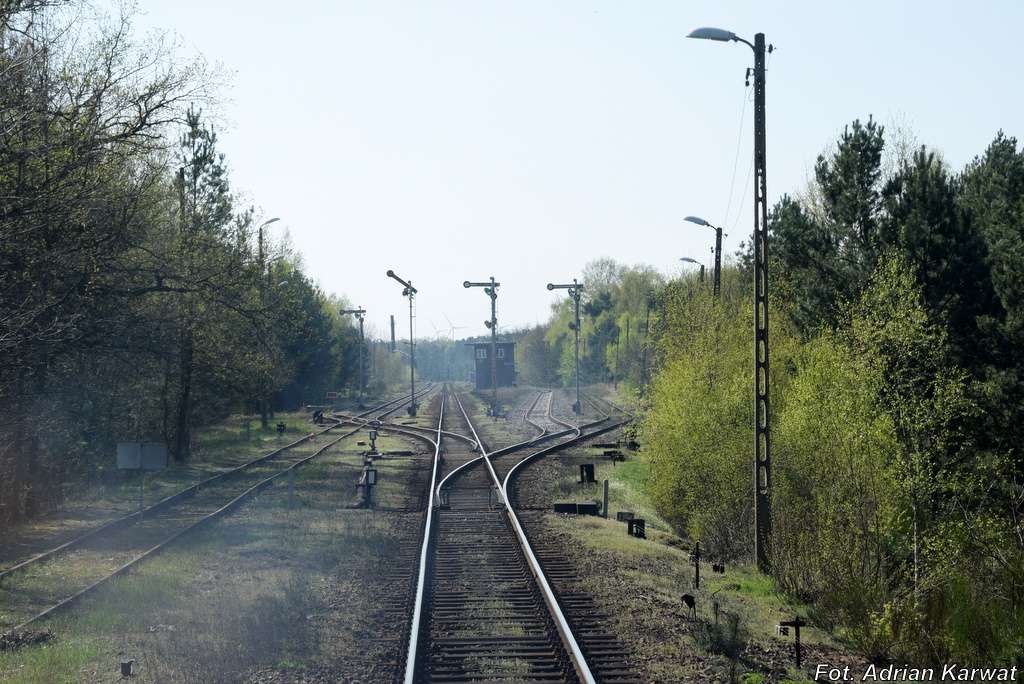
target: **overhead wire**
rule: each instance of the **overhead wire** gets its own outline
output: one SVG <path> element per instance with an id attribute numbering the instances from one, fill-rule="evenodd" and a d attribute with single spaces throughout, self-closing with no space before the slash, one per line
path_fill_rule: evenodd
<path id="1" fill-rule="evenodd" d="M 743 93 L 741 112 L 734 162 L 734 166 L 731 179 L 726 210 L 723 222 L 723 225 L 728 225 L 729 216 L 731 212 L 737 168 L 742 144 L 746 108 L 748 100 L 747 87 L 745 87 Z"/>
<path id="2" fill-rule="evenodd" d="M 730 231 L 735 230 L 739 224 L 742 216 L 742 211 L 745 206 L 753 168 L 753 150 L 750 156 L 750 161 L 743 191 L 741 195 L 740 203 L 732 225 Z M 765 70 L 767 72 L 771 62 L 772 56 L 772 51 L 766 55 Z M 744 112 L 747 101 L 749 85 L 744 88 Z M 737 152 L 737 163 L 739 156 L 739 143 L 738 141 Z M 753 99 L 753 94 L 751 91 L 748 96 Z M 742 136 L 742 114 L 741 116 L 741 138 Z M 730 189 L 730 206 L 731 202 L 732 189 Z M 728 225 L 727 219 L 722 225 Z M 734 176 L 736 167 L 734 163 Z"/>

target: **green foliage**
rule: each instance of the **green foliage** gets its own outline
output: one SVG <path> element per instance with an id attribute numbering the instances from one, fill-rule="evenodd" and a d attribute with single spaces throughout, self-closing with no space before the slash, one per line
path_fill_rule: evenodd
<path id="1" fill-rule="evenodd" d="M 642 386 L 649 378 L 649 370 L 653 362 L 653 330 L 658 318 L 656 295 L 663 286 L 663 278 L 653 269 L 645 266 L 625 267 L 609 259 L 600 259 L 586 265 L 583 270 L 583 295 L 581 305 L 580 356 L 580 377 L 583 384 L 606 382 L 623 382 L 633 388 Z M 574 317 L 572 300 L 566 299 L 555 305 L 551 319 L 546 326 L 545 340 L 551 353 L 556 353 L 558 373 L 562 384 L 567 386 L 575 383 L 575 339 L 570 326 Z"/>
<path id="2" fill-rule="evenodd" d="M 315 401 L 357 373 L 352 323 L 338 324 L 331 302 L 310 280 L 286 245 L 266 239 L 252 209 L 239 210 L 215 131 L 198 109 L 185 104 L 206 99 L 211 77 L 197 64 L 184 63 L 158 36 L 143 45 L 134 40 L 130 15 L 111 25 L 60 9 L 66 2 L 0 8 L 4 38 L 0 53 L 0 117 L 11 123 L 0 131 L 0 192 L 10 199 L 0 217 L 0 448 L 0 525 L 45 511 L 61 502 L 65 482 L 94 476 L 111 458 L 115 441 L 127 438 L 162 439 L 181 461 L 189 457 L 194 425 L 237 411 L 269 410 Z"/>
<path id="3" fill-rule="evenodd" d="M 815 167 L 814 206 L 805 206 L 784 195 L 771 212 L 769 229 L 773 235 L 772 253 L 781 261 L 786 278 L 792 281 L 796 304 L 795 318 L 805 331 L 813 331 L 822 325 L 833 326 L 839 322 L 845 304 L 854 300 L 874 268 L 879 248 L 878 232 L 882 185 L 881 167 L 885 130 L 870 118 L 866 124 L 856 120 L 844 130 L 833 153 L 819 156 Z"/>
<path id="4" fill-rule="evenodd" d="M 823 622 L 858 629 L 858 634 L 868 628 L 874 608 L 881 602 L 880 568 L 887 560 L 888 541 L 877 533 L 896 516 L 895 503 L 898 497 L 885 465 L 895 446 L 891 421 L 876 409 L 874 398 L 878 378 L 832 334 L 826 334 L 804 346 L 798 359 L 796 376 L 786 394 L 785 407 L 775 425 L 772 572 L 785 592 L 816 605 Z"/>
<path id="5" fill-rule="evenodd" d="M 945 328 L 932 313 L 917 270 L 908 258 L 897 251 L 881 255 L 857 302 L 847 307 L 840 324 L 801 341 L 783 306 L 772 317 L 773 532 L 771 554 L 774 580 L 783 591 L 810 604 L 817 623 L 838 630 L 869 657 L 901 657 L 917 662 L 1004 662 L 1020 649 L 1022 611 L 1013 595 L 1020 590 L 1024 558 L 1011 511 L 999 506 L 998 484 L 1014 472 L 1012 460 L 976 449 L 972 426 L 980 414 L 969 373 L 949 363 L 951 342 Z M 654 379 L 640 438 L 653 469 L 648 488 L 660 515 L 721 558 L 750 554 L 751 507 L 750 316 L 740 270 L 725 270 L 723 296 L 719 302 L 686 281 L 671 283 L 664 294 L 666 311 L 658 349 L 662 364 Z"/>
<path id="6" fill-rule="evenodd" d="M 651 494 L 662 515 L 678 529 L 699 538 L 725 558 L 745 554 L 752 517 L 750 489 L 753 441 L 748 428 L 752 419 L 751 388 L 751 312 L 738 284 L 739 274 L 735 269 L 723 270 L 723 295 L 717 304 L 707 288 L 694 288 L 692 282 L 671 283 L 664 296 L 667 316 L 663 323 L 659 352 L 665 360 L 649 391 L 650 407 L 640 431 L 640 440 L 652 464 Z M 773 359 L 777 368 L 785 368 L 795 350 L 795 339 L 782 321 L 773 324 Z M 786 384 L 786 374 L 775 373 L 775 383 Z M 772 410 L 776 414 L 781 406 L 776 403 Z"/>

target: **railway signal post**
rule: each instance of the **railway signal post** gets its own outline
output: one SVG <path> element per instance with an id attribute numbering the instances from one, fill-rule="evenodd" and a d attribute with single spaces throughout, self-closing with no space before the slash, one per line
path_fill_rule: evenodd
<path id="1" fill-rule="evenodd" d="M 473 282 L 466 280 L 463 284 L 465 288 L 480 287 L 484 288 L 484 292 L 489 296 L 491 303 L 491 318 L 483 323 L 491 330 L 491 341 L 490 358 L 492 394 L 491 416 L 497 416 L 499 411 L 498 398 L 497 363 L 496 310 L 497 289 L 500 285 L 492 275 L 489 282 Z"/>
<path id="2" fill-rule="evenodd" d="M 755 426 L 754 491 L 754 553 L 758 569 L 770 573 L 771 502 L 770 449 L 768 303 L 768 244 L 766 166 L 765 63 L 767 54 L 773 52 L 773 46 L 766 45 L 764 33 L 756 33 L 752 43 L 727 30 L 705 27 L 692 31 L 687 37 L 725 42 L 742 42 L 752 49 L 754 56 L 753 74 L 754 78 L 754 229 L 753 233 L 754 253 L 754 422 Z"/>
<path id="3" fill-rule="evenodd" d="M 410 416 L 415 417 L 417 410 L 415 399 L 415 350 L 413 321 L 414 301 L 414 296 L 417 294 L 418 290 L 412 286 L 411 281 L 404 280 L 395 274 L 394 271 L 389 269 L 386 273 L 386 275 L 403 285 L 403 290 L 402 295 L 408 297 L 409 303 L 409 314 L 410 336 L 409 340 L 410 352 L 410 404 L 407 411 Z"/>
<path id="4" fill-rule="evenodd" d="M 367 311 L 360 306 L 356 309 L 349 309 L 341 310 L 341 314 L 345 315 L 352 314 L 356 316 L 359 324 L 359 347 L 358 351 L 359 379 L 358 406 L 362 409 L 364 405 L 363 401 L 366 383 L 365 375 L 364 354 L 364 318 Z"/>
<path id="5" fill-rule="evenodd" d="M 573 407 L 573 411 L 577 416 L 582 413 L 580 394 L 579 353 L 580 321 L 580 301 L 583 284 L 578 283 L 576 278 L 571 284 L 557 284 L 549 283 L 546 288 L 550 291 L 557 289 L 566 289 L 570 298 L 574 301 L 574 322 L 570 325 L 575 334 L 575 368 L 576 400 Z"/>

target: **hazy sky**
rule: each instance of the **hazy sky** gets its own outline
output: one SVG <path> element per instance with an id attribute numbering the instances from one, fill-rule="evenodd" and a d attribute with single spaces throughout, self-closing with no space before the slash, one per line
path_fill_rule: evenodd
<path id="1" fill-rule="evenodd" d="M 571 279 L 592 258 L 608 255 L 628 264 L 647 263 L 668 274 L 678 273 L 681 255 L 711 261 L 712 232 L 680 221 L 688 213 L 727 224 L 726 254 L 733 252 L 751 229 L 752 102 L 743 75 L 753 56 L 746 46 L 683 39 L 696 26 L 720 26 L 749 38 L 761 30 L 777 48 L 767 64 L 768 187 L 770 202 L 805 185 L 817 154 L 855 117 L 901 122 L 958 168 L 984 149 L 999 127 L 1019 136 L 1024 101 L 1014 35 L 1024 23 L 1024 3 L 1012 2 L 593 2 L 509 1 L 415 2 L 140 0 L 141 28 L 159 27 L 179 34 L 187 52 L 198 52 L 232 72 L 232 87 L 224 93 L 227 129 L 219 131 L 235 189 L 247 194 L 268 216 L 277 216 L 321 286 L 368 308 L 370 322 L 382 335 L 393 312 L 401 325 L 408 313 L 398 285 L 383 275 L 389 267 L 419 287 L 417 336 L 432 336 L 452 319 L 460 335 L 483 333 L 488 302 L 483 292 L 463 290 L 461 281 L 499 278 L 499 327 L 505 328 L 543 321 L 555 296 L 543 288 L 548 281 Z"/>

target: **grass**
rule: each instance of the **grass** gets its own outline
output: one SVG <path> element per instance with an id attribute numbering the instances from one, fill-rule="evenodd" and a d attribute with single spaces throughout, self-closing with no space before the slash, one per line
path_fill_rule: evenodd
<path id="1" fill-rule="evenodd" d="M 785 661 L 793 637 L 775 637 L 775 625 L 798 614 L 807 615 L 807 607 L 788 600 L 778 592 L 771 579 L 747 565 L 727 565 L 725 575 L 713 574 L 710 565 L 714 558 L 706 557 L 701 569 L 701 588 L 693 589 L 692 541 L 678 538 L 654 509 L 644 491 L 651 469 L 643 457 L 626 450 L 628 460 L 614 465 L 601 455 L 602 449 L 572 449 L 530 467 L 520 485 L 520 496 L 529 498 L 526 505 L 540 507 L 540 501 L 600 499 L 601 485 L 587 487 L 578 483 L 580 463 L 595 463 L 597 480 L 609 479 L 610 517 L 543 515 L 544 536 L 562 546 L 583 579 L 582 589 L 593 596 L 601 611 L 613 616 L 616 631 L 639 655 L 650 681 L 706 681 L 708 666 L 727 682 L 735 662 L 737 681 L 745 671 L 749 682 L 766 682 L 765 672 L 785 670 L 792 661 Z M 646 520 L 647 540 L 627 536 L 625 523 L 615 521 L 615 511 L 627 510 Z M 806 646 L 836 650 L 836 642 L 826 631 L 805 627 L 800 637 Z M 696 596 L 698 620 L 689 620 L 680 598 L 684 592 Z M 795 683 L 805 681 L 806 674 L 790 669 L 788 674 Z M 719 624 L 715 622 L 714 603 L 718 602 Z M 738 626 L 734 634 L 730 625 L 734 618 Z"/>
<path id="2" fill-rule="evenodd" d="M 305 412 L 279 413 L 267 430 L 260 430 L 258 417 L 234 416 L 220 423 L 197 430 L 191 460 L 185 464 L 172 464 L 163 472 L 146 474 L 144 481 L 144 501 L 147 505 L 207 478 L 271 452 L 309 433 L 313 428 Z M 78 483 L 69 487 L 70 492 L 61 509 L 49 515 L 4 530 L 4 538 L 0 545 L 0 567 L 5 567 L 58 544 L 112 519 L 138 509 L 140 477 L 135 473 L 104 473 L 100 471 L 97 481 Z M 278 436 L 273 427 L 277 422 L 283 422 L 289 427 L 284 436 Z M 247 418 L 253 425 L 248 434 L 240 427 Z M 109 471 L 114 468 L 112 455 Z"/>
<path id="3" fill-rule="evenodd" d="M 72 611 L 42 625 L 57 636 L 48 644 L 0 654 L 0 680 L 17 682 L 120 681 L 118 668 L 121 658 L 137 658 L 137 682 L 197 682 L 242 680 L 265 668 L 297 673 L 311 667 L 342 668 L 326 676 L 328 681 L 389 681 L 394 673 L 383 666 L 364 678 L 360 669 L 370 658 L 380 663 L 396 661 L 398 644 L 388 638 L 401 630 L 401 624 L 382 623 L 381 593 L 373 589 L 385 578 L 382 572 L 416 544 L 420 515 L 343 509 L 362 461 L 354 435 L 295 473 L 296 507 L 289 510 L 286 479 L 281 479 L 248 505 L 94 593 Z M 413 458 L 379 460 L 396 486 L 413 471 Z M 387 596 L 400 595 L 401 587 L 387 584 Z M 412 445 L 396 442 L 395 447 L 407 449 Z M 402 492 L 402 501 L 417 497 Z"/>
<path id="4" fill-rule="evenodd" d="M 76 638 L 54 644 L 48 644 L 15 652 L 0 652 L 0 678 L 7 682 L 22 684 L 48 684 L 81 681 L 79 674 L 83 667 L 99 658 L 100 650 L 94 639 Z"/>

